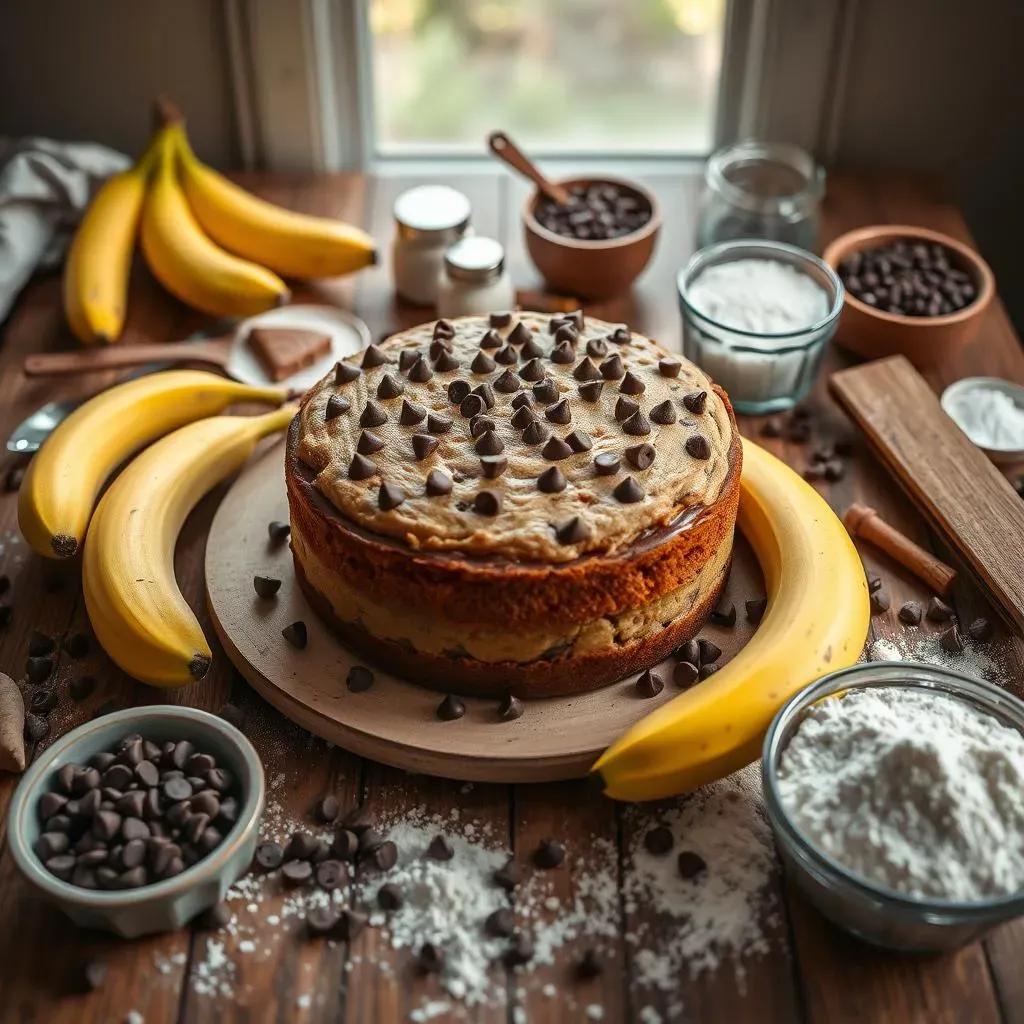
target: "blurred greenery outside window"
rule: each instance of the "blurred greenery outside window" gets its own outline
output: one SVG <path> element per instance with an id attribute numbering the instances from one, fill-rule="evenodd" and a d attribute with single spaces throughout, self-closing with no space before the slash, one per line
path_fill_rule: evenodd
<path id="1" fill-rule="evenodd" d="M 528 149 L 546 153 L 654 153 L 704 155 L 713 147 L 717 94 L 722 61 L 726 0 L 369 0 L 369 25 L 371 34 L 375 144 L 381 155 L 482 152 L 487 132 L 500 126 Z"/>

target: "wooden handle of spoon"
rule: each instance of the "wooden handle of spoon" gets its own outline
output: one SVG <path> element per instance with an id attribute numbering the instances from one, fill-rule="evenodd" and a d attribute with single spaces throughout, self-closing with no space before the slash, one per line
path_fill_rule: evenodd
<path id="1" fill-rule="evenodd" d="M 849 505 L 843 517 L 843 522 L 851 536 L 860 537 L 873 543 L 910 571 L 940 595 L 948 595 L 957 577 L 955 570 L 915 543 L 882 519 L 874 509 L 859 503 Z"/>
<path id="2" fill-rule="evenodd" d="M 41 353 L 26 356 L 23 363 L 23 372 L 27 377 L 48 376 L 63 376 L 157 363 L 207 362 L 223 366 L 224 360 L 208 350 L 202 342 L 185 345 L 165 344 L 146 344 L 110 347 L 77 352 Z"/>
<path id="3" fill-rule="evenodd" d="M 503 131 L 493 131 L 487 138 L 488 148 L 498 159 L 536 184 L 537 188 L 560 206 L 569 203 L 569 194 L 565 188 L 548 180 L 533 163 L 512 141 Z"/>

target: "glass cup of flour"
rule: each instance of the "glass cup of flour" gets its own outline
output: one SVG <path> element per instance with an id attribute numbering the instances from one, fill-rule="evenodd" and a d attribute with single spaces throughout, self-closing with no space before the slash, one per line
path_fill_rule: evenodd
<path id="1" fill-rule="evenodd" d="M 725 389 L 738 413 L 757 415 L 789 410 L 807 394 L 816 380 L 827 344 L 835 330 L 845 297 L 843 286 L 836 273 L 814 254 L 791 245 L 770 241 L 742 240 L 715 244 L 699 251 L 677 277 L 683 324 L 684 354 Z"/>

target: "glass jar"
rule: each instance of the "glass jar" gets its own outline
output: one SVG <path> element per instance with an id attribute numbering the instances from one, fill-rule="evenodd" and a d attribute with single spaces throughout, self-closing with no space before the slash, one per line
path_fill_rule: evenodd
<path id="1" fill-rule="evenodd" d="M 825 172 L 808 153 L 794 146 L 748 140 L 722 149 L 712 155 L 706 164 L 698 230 L 698 248 L 722 241 L 746 238 L 766 239 L 788 243 L 812 251 L 816 250 L 819 227 L 819 208 L 825 189 Z"/>
<path id="2" fill-rule="evenodd" d="M 473 236 L 465 238 L 451 245 L 444 254 L 444 273 L 439 286 L 437 300 L 437 313 L 439 317 L 448 318 L 482 314 L 515 308 L 514 288 L 505 269 L 503 246 L 494 239 Z"/>
<path id="3" fill-rule="evenodd" d="M 700 367 L 728 393 L 731 403 L 739 414 L 762 415 L 791 409 L 810 391 L 817 377 L 828 341 L 834 334 L 843 305 L 845 290 L 836 273 L 817 256 L 793 246 L 767 241 L 734 241 L 716 244 L 698 252 L 678 275 L 677 283 L 683 322 L 683 350 L 685 357 Z M 822 319 L 801 329 L 777 333 L 757 333 L 717 322 L 694 305 L 691 287 L 708 268 L 742 260 L 772 260 L 781 262 L 810 278 L 823 290 L 828 312 Z"/>
<path id="4" fill-rule="evenodd" d="M 468 198 L 457 190 L 445 185 L 424 185 L 407 190 L 396 199 L 393 210 L 396 229 L 392 245 L 392 260 L 395 290 L 399 297 L 412 304 L 430 306 L 436 303 L 439 284 L 442 276 L 445 249 L 470 232 L 471 205 Z"/>

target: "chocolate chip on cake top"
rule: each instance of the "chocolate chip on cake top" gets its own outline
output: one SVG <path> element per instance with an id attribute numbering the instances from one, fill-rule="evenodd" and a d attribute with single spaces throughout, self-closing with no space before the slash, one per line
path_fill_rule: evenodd
<path id="1" fill-rule="evenodd" d="M 331 372 L 307 394 L 300 415 L 298 458 L 316 472 L 315 487 L 342 515 L 368 530 L 423 550 L 461 552 L 474 557 L 563 563 L 591 551 L 613 551 L 627 546 L 647 530 L 672 520 L 683 509 L 715 502 L 726 480 L 733 427 L 724 403 L 699 368 L 618 325 L 589 318 L 582 321 L 521 312 L 498 326 L 491 317 L 464 317 L 439 331 L 433 322 L 396 335 L 356 355 Z"/>

